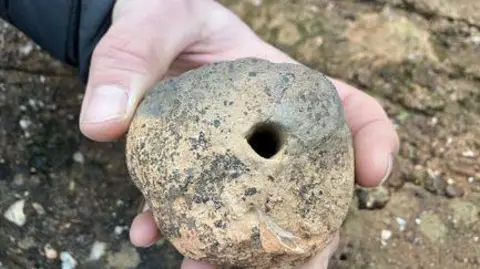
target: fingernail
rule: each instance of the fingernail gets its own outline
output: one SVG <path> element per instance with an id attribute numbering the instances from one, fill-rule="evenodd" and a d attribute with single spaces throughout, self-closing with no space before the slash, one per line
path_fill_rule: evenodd
<path id="1" fill-rule="evenodd" d="M 82 121 L 88 123 L 97 123 L 123 117 L 126 115 L 127 111 L 128 101 L 129 97 L 127 91 L 116 86 L 102 86 L 97 88 L 92 91 L 92 95 L 88 101 L 85 113 L 82 118 Z"/>
<path id="2" fill-rule="evenodd" d="M 393 169 L 394 165 L 395 165 L 394 160 L 395 159 L 393 153 L 389 153 L 387 159 L 388 157 L 387 164 L 388 165 L 386 171 L 386 172 L 382 180 L 381 181 L 380 185 L 384 184 L 384 182 L 385 182 L 389 179 L 392 174 Z"/>

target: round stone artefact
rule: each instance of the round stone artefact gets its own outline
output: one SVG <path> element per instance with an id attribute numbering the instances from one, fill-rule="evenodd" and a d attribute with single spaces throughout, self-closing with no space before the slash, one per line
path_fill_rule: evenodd
<path id="1" fill-rule="evenodd" d="M 292 268 L 311 258 L 331 242 L 346 216 L 354 188 L 354 156 L 351 133 L 346 122 L 341 101 L 333 84 L 322 74 L 303 65 L 288 63 L 275 63 L 264 60 L 247 58 L 210 64 L 160 82 L 148 92 L 140 104 L 129 129 L 126 152 L 127 164 L 132 179 L 144 196 L 153 213 L 161 233 L 184 255 L 194 259 L 220 265 L 232 265 L 248 268 Z"/>

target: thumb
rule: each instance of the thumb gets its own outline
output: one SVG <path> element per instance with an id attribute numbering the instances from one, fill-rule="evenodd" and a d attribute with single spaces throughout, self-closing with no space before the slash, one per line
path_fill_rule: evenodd
<path id="1" fill-rule="evenodd" d="M 136 108 L 146 91 L 165 75 L 170 65 L 177 55 L 194 40 L 194 21 L 188 13 L 192 10 L 183 1 L 150 1 L 146 0 L 134 1 L 123 0 L 117 1 L 112 25 L 93 52 L 88 81 L 80 115 L 80 128 L 83 134 L 96 141 L 110 141 L 118 138 L 126 132 Z"/>

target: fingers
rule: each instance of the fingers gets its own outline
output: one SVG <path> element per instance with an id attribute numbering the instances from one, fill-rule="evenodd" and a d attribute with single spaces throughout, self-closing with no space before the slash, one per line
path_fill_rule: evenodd
<path id="1" fill-rule="evenodd" d="M 143 208 L 143 212 L 136 216 L 132 223 L 130 231 L 130 240 L 135 247 L 148 247 L 156 243 L 162 236 L 158 230 L 152 213 L 146 204 Z M 181 269 L 214 269 L 217 268 L 213 265 L 201 262 L 196 261 L 192 259 L 186 257 L 182 264 Z"/>
<path id="2" fill-rule="evenodd" d="M 130 232 L 129 237 L 130 235 L 130 240 L 133 245 L 137 247 L 148 247 L 154 244 L 159 240 L 160 240 L 162 236 L 157 228 L 154 218 L 151 211 L 147 209 L 147 211 L 141 213 L 135 217 L 131 225 Z"/>
<path id="3" fill-rule="evenodd" d="M 394 166 L 394 158 L 398 151 L 399 145 L 399 139 L 393 125 L 383 109 L 377 101 L 372 97 L 361 91 L 356 89 L 349 85 L 338 80 L 332 79 L 336 87 L 343 102 L 346 119 L 354 137 L 355 159 L 356 163 L 355 166 L 357 183 L 365 187 L 372 187 L 376 186 L 387 179 L 391 173 Z"/>
<path id="4" fill-rule="evenodd" d="M 177 55 L 195 39 L 196 22 L 195 17 L 190 15 L 190 10 L 184 1 L 175 1 L 171 0 L 161 1 L 133 1 L 123 0 L 117 2 L 116 11 L 113 24 L 94 50 L 92 57 L 89 78 L 80 116 L 80 127 L 83 134 L 94 140 L 101 141 L 108 141 L 116 139 L 125 133 L 136 108 L 146 91 L 162 78 Z"/>

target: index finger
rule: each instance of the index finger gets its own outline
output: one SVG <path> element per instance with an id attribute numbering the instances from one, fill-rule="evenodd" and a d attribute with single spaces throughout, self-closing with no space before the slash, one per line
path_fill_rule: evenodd
<path id="1" fill-rule="evenodd" d="M 393 125 L 388 116 L 378 101 L 371 96 L 345 83 L 335 79 L 331 79 L 336 88 L 343 103 L 346 120 L 350 128 L 354 138 L 356 179 L 357 183 L 365 187 L 373 187 L 385 181 L 391 175 L 394 164 L 395 155 L 398 153 L 400 141 Z"/>

